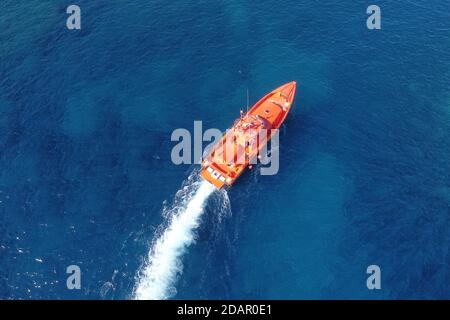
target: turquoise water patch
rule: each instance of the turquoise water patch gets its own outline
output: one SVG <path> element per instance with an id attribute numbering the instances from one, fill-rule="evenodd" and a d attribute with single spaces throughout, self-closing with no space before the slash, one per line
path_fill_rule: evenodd
<path id="1" fill-rule="evenodd" d="M 86 95 L 76 95 L 68 98 L 65 107 L 64 118 L 62 123 L 64 132 L 70 136 L 79 138 L 82 137 L 86 137 L 93 134 L 97 127 L 97 121 L 98 107 L 94 98 Z"/>
<path id="2" fill-rule="evenodd" d="M 151 127 L 158 125 L 157 123 L 160 116 L 158 110 L 164 107 L 164 103 L 162 99 L 154 93 L 149 95 L 140 97 L 130 98 L 123 107 L 121 111 L 121 116 L 124 122 L 130 125 L 135 125 Z"/>
<path id="3" fill-rule="evenodd" d="M 234 244 L 240 248 L 234 256 L 232 287 L 249 298 L 321 298 L 322 293 L 338 277 L 329 266 L 333 264 L 341 264 L 346 262 L 339 259 L 337 255 L 339 249 L 336 241 L 342 236 L 342 228 L 347 222 L 344 215 L 344 204 L 352 193 L 352 183 L 344 174 L 338 162 L 330 154 L 314 154 L 312 161 L 296 172 L 295 176 L 289 173 L 283 175 L 284 185 L 279 189 L 278 196 L 269 200 L 263 195 L 271 190 L 257 190 L 257 197 L 249 198 L 246 217 L 239 226 L 240 235 Z M 288 215 L 284 209 L 286 203 L 295 210 Z M 263 183 L 265 176 L 260 176 L 257 183 Z"/>

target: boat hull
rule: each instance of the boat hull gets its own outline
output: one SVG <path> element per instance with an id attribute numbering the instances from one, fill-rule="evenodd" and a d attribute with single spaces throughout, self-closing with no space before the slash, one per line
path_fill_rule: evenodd
<path id="1" fill-rule="evenodd" d="M 234 125 L 224 134 L 222 138 L 213 148 L 209 154 L 202 162 L 201 176 L 219 189 L 225 186 L 229 186 L 233 185 L 240 175 L 244 172 L 247 167 L 251 165 L 273 135 L 280 127 L 286 118 L 293 104 L 296 91 L 296 82 L 294 81 L 281 86 L 269 93 L 261 99 L 245 114 L 241 113 L 241 117 L 235 121 Z"/>

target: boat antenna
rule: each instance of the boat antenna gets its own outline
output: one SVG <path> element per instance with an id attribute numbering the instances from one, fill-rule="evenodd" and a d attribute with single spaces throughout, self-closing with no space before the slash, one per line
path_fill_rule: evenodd
<path id="1" fill-rule="evenodd" d="M 247 87 L 247 113 L 248 115 L 249 103 L 249 90 Z"/>

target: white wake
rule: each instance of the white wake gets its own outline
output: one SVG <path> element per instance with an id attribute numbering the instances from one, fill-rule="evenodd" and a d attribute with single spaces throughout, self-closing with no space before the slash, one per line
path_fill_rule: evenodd
<path id="1" fill-rule="evenodd" d="M 134 291 L 134 299 L 141 300 L 158 300 L 167 299 L 174 295 L 176 291 L 173 286 L 177 277 L 182 271 L 182 266 L 181 257 L 187 247 L 195 241 L 195 230 L 198 226 L 208 197 L 214 192 L 215 187 L 203 180 L 197 181 L 192 175 L 188 178 L 188 182 L 183 188 L 177 192 L 173 207 L 164 210 L 164 214 L 169 221 L 167 226 L 159 237 L 154 243 L 149 253 L 147 261 L 141 270 Z M 195 176 L 199 173 L 194 173 Z"/>

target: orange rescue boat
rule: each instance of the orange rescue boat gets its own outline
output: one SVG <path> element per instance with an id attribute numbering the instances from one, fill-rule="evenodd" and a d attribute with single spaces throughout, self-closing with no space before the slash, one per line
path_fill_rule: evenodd
<path id="1" fill-rule="evenodd" d="M 279 128 L 285 119 L 291 108 L 293 103 L 296 90 L 296 82 L 292 81 L 276 89 L 265 96 L 260 100 L 245 114 L 241 110 L 241 116 L 223 136 L 221 140 L 215 145 L 209 154 L 202 162 L 201 176 L 219 189 L 225 186 L 231 186 L 245 170 L 250 165 L 259 157 L 260 153 L 275 132 L 274 130 Z"/>

